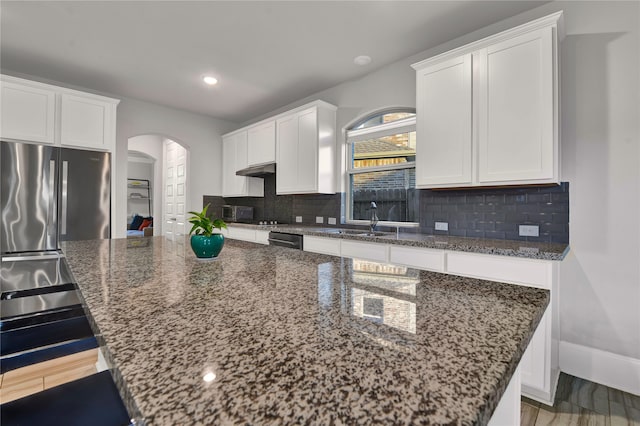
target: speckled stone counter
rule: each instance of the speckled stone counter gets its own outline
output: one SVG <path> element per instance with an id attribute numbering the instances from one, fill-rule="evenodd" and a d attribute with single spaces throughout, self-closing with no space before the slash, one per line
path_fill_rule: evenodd
<path id="1" fill-rule="evenodd" d="M 547 260 L 562 261 L 570 249 L 568 244 L 530 242 L 524 241 L 485 239 L 432 235 L 404 232 L 399 233 L 393 232 L 382 232 L 377 236 L 363 236 L 339 233 L 340 228 L 328 228 L 309 226 L 283 225 L 260 225 L 233 223 L 228 226 L 250 228 L 297 234 L 334 238 L 350 239 L 371 242 L 458 251 Z"/>
<path id="2" fill-rule="evenodd" d="M 158 425 L 221 424 L 456 424 L 463 425 L 486 424 L 509 382 L 550 298 L 548 291 L 291 250 L 228 239 L 219 258 L 209 262 L 196 260 L 188 244 L 153 238 L 65 242 L 62 247 L 81 290 L 96 331 L 130 411 L 140 423 Z"/>

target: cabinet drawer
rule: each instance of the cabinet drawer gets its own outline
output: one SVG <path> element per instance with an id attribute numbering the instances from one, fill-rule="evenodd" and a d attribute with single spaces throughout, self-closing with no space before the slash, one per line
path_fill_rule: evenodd
<path id="1" fill-rule="evenodd" d="M 495 281 L 504 282 L 550 289 L 552 280 L 552 265 L 551 261 L 511 258 L 503 256 L 475 254 L 454 252 L 447 252 L 446 269 L 448 273 Z"/>
<path id="2" fill-rule="evenodd" d="M 303 245 L 304 251 L 331 255 L 340 256 L 341 243 L 340 239 L 330 238 L 326 238 L 310 236 L 303 236 Z"/>
<path id="3" fill-rule="evenodd" d="M 341 244 L 341 255 L 344 257 L 357 258 L 371 260 L 381 262 L 388 262 L 388 246 L 384 244 L 367 243 L 343 240 Z"/>
<path id="4" fill-rule="evenodd" d="M 240 240 L 255 242 L 256 240 L 256 230 L 242 228 L 238 228 L 228 227 L 228 234 L 229 238 Z"/>
<path id="5" fill-rule="evenodd" d="M 415 248 L 391 245 L 389 249 L 389 262 L 395 264 L 403 265 L 425 270 L 440 272 L 444 272 L 444 251 L 440 250 L 424 248 Z"/>

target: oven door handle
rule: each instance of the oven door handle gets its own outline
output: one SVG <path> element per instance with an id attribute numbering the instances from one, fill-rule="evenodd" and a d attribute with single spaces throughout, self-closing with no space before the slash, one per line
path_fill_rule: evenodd
<path id="1" fill-rule="evenodd" d="M 272 238 L 268 238 L 269 243 L 270 242 L 281 243 L 296 246 L 299 244 L 296 242 L 289 241 L 277 239 Z"/>

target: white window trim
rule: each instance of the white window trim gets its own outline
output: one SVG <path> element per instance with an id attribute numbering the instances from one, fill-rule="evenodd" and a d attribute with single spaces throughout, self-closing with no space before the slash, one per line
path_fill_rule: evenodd
<path id="1" fill-rule="evenodd" d="M 392 165 L 360 168 L 354 168 L 352 154 L 353 154 L 352 143 L 355 141 L 363 140 L 362 136 L 366 136 L 366 138 L 378 138 L 412 131 L 416 131 L 416 116 L 362 129 L 347 130 L 346 135 L 345 147 L 346 153 L 346 171 L 345 176 L 346 180 L 345 193 L 345 218 L 344 223 L 355 225 L 369 225 L 369 220 L 361 220 L 349 219 L 352 217 L 351 192 L 351 176 L 355 174 L 379 171 L 404 169 L 409 168 L 415 168 L 415 162 L 400 163 Z M 419 227 L 419 222 L 378 221 L 378 226 L 383 226 L 400 228 L 404 228 Z"/>

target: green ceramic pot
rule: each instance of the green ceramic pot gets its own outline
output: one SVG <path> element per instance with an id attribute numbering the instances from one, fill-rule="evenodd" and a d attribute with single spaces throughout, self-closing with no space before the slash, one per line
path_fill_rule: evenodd
<path id="1" fill-rule="evenodd" d="M 221 234 L 213 234 L 209 237 L 202 235 L 192 235 L 190 241 L 192 250 L 198 258 L 210 258 L 217 257 L 224 245 L 224 236 Z"/>

